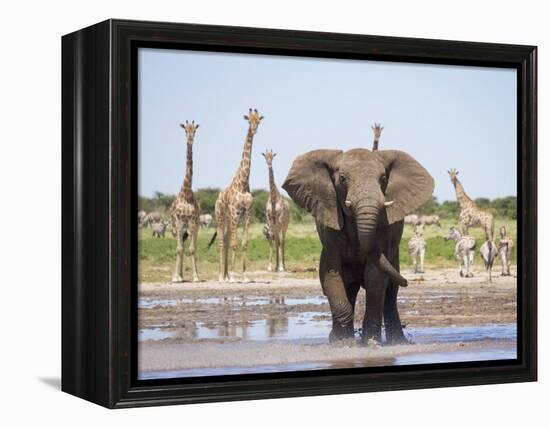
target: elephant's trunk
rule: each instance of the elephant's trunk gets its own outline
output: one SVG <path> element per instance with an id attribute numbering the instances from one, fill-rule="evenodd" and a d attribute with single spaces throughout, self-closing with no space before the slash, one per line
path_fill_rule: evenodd
<path id="1" fill-rule="evenodd" d="M 356 220 L 359 243 L 361 252 L 365 254 L 369 261 L 373 263 L 376 267 L 389 276 L 392 281 L 402 286 L 407 286 L 408 282 L 391 264 L 377 246 L 376 239 L 376 231 L 381 208 L 381 205 L 375 201 L 367 201 L 369 202 L 357 204 L 354 208 Z"/>

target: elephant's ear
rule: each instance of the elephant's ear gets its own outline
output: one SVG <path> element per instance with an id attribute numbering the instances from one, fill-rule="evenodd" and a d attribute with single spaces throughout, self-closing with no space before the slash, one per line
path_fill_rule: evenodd
<path id="1" fill-rule="evenodd" d="M 337 196 L 332 177 L 336 164 L 342 153 L 338 150 L 314 150 L 306 153 L 296 158 L 282 187 L 286 190 L 295 203 L 313 215 L 317 221 L 332 229 L 341 230 L 343 222 L 342 213 L 337 201 Z"/>
<path id="2" fill-rule="evenodd" d="M 379 156 L 386 169 L 387 173 L 388 183 L 386 189 L 386 201 L 395 201 L 392 205 L 387 207 L 386 211 L 389 224 L 399 221 L 409 214 L 413 212 L 429 200 L 432 195 L 434 188 L 434 180 L 425 168 L 411 156 L 404 152 L 396 150 L 383 150 L 375 152 Z"/>

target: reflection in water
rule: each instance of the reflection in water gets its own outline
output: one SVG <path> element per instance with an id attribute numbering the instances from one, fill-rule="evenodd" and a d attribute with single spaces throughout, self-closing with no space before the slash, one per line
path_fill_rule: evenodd
<path id="1" fill-rule="evenodd" d="M 233 339 L 253 341 L 261 341 L 273 339 L 284 340 L 319 339 L 327 339 L 331 326 L 330 316 L 323 312 L 304 312 L 297 315 L 283 313 L 262 320 L 252 321 L 244 320 L 232 321 L 188 322 L 182 327 L 176 328 L 167 326 L 139 329 L 138 341 L 153 340 L 160 340 L 168 338 L 189 339 Z M 509 324 L 489 324 L 478 326 L 452 327 L 410 327 L 405 330 L 407 337 L 414 343 L 422 344 L 433 343 L 470 342 L 488 340 L 502 340 L 515 339 L 517 335 L 517 324 Z"/>
<path id="2" fill-rule="evenodd" d="M 266 331 L 267 337 L 272 338 L 277 336 L 281 336 L 288 335 L 289 320 L 287 316 L 283 315 L 275 318 L 269 318 L 267 321 L 267 327 Z"/>
<path id="3" fill-rule="evenodd" d="M 406 332 L 415 343 L 447 343 L 461 341 L 466 342 L 487 340 L 488 339 L 507 339 L 516 338 L 517 334 L 517 324 L 488 324 L 480 326 L 427 327 L 417 328 L 413 327 L 406 329 Z"/>
<path id="4" fill-rule="evenodd" d="M 284 339 L 288 340 L 310 338 L 328 337 L 328 332 L 330 328 L 330 322 L 322 320 L 315 320 L 315 317 L 322 313 L 311 312 L 307 312 L 300 315 L 290 316 L 283 314 L 263 320 L 253 321 L 244 320 L 236 321 L 208 322 L 201 322 L 197 323 L 196 334 L 195 338 L 200 339 L 237 338 L 244 340 L 253 340 Z"/>
<path id="5" fill-rule="evenodd" d="M 164 330 L 159 327 L 153 327 L 155 328 L 139 329 L 138 332 L 138 341 L 155 340 L 162 340 L 168 338 L 174 337 L 174 332 Z"/>
<path id="6" fill-rule="evenodd" d="M 227 304 L 237 306 L 281 305 L 293 306 L 296 305 L 316 305 L 329 304 L 325 296 L 287 297 L 278 295 L 262 296 L 243 296 L 228 297 L 218 298 L 219 297 L 197 298 L 166 299 L 144 298 L 139 299 L 138 304 L 138 308 L 143 309 L 149 309 L 157 307 L 166 307 L 175 306 L 179 304 L 203 304 L 210 305 Z"/>

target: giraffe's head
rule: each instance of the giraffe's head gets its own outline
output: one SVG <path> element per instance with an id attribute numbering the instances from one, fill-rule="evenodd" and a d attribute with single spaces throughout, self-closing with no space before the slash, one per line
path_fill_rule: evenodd
<path id="1" fill-rule="evenodd" d="M 271 150 L 266 150 L 262 155 L 265 159 L 268 166 L 271 167 L 272 167 L 273 158 L 278 154 L 275 153 Z"/>
<path id="2" fill-rule="evenodd" d="M 374 126 L 371 127 L 374 133 L 375 138 L 379 139 L 381 135 L 381 133 L 384 128 L 381 124 L 377 123 L 374 123 Z"/>
<path id="3" fill-rule="evenodd" d="M 453 184 L 454 183 L 455 183 L 457 179 L 457 175 L 459 174 L 459 171 L 453 168 L 452 168 L 448 170 L 448 173 Z"/>
<path id="4" fill-rule="evenodd" d="M 244 119 L 248 121 L 249 123 L 249 128 L 251 133 L 254 134 L 258 131 L 257 130 L 260 121 L 265 117 L 260 115 L 257 109 L 251 109 L 250 107 L 248 115 L 244 115 Z"/>
<path id="5" fill-rule="evenodd" d="M 188 122 L 186 119 L 185 123 L 180 124 L 180 125 L 185 131 L 188 140 L 191 144 L 194 142 L 194 138 L 196 130 L 199 128 L 199 124 L 195 124 L 194 119 L 192 122 Z"/>

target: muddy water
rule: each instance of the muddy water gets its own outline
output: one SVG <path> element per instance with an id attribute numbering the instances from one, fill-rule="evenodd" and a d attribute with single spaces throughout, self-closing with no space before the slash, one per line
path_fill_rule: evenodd
<path id="1" fill-rule="evenodd" d="M 418 284 L 400 293 L 398 301 L 405 333 L 413 345 L 399 346 L 380 346 L 370 349 L 359 346 L 360 329 L 356 329 L 356 340 L 335 347 L 327 343 L 332 321 L 326 297 L 320 294 L 319 285 L 313 281 L 297 280 L 292 285 L 285 281 L 223 286 L 221 290 L 218 284 L 148 285 L 141 287 L 138 305 L 139 323 L 139 376 L 143 379 L 312 370 L 331 368 L 423 364 L 464 361 L 475 361 L 516 358 L 516 302 L 515 283 L 508 279 L 500 279 L 500 283 L 488 285 L 484 283 L 444 284 L 435 281 Z M 355 325 L 359 328 L 364 313 L 365 297 L 363 292 L 358 299 Z"/>
<path id="2" fill-rule="evenodd" d="M 320 305 L 328 303 L 326 297 L 322 296 L 291 297 L 285 296 L 253 296 L 249 297 L 243 295 L 239 296 L 222 297 L 194 298 L 166 299 L 144 298 L 140 299 L 138 303 L 138 307 L 148 309 L 158 307 L 166 307 L 175 306 L 183 304 L 224 304 L 236 306 L 251 306 L 272 304 L 295 305 L 305 305 L 309 304 Z"/>
<path id="3" fill-rule="evenodd" d="M 175 306 L 184 304 L 199 305 L 217 305 L 222 304 L 241 309 L 247 306 L 280 305 L 292 307 L 303 305 L 323 305 L 322 310 L 299 312 L 282 312 L 261 320 L 249 320 L 245 319 L 228 321 L 190 321 L 180 328 L 168 323 L 139 329 L 138 341 L 169 339 L 197 339 L 267 340 L 275 339 L 289 340 L 327 338 L 330 331 L 331 321 L 326 298 L 322 296 L 292 297 L 278 297 L 258 296 L 250 298 L 241 297 L 224 298 L 141 299 L 138 307 L 148 309 Z M 516 323 L 490 324 L 479 326 L 411 327 L 406 329 L 407 337 L 416 343 L 448 342 L 471 341 L 489 339 L 507 339 L 516 337 Z M 419 311 L 408 311 L 409 315 Z M 360 335 L 360 329 L 356 329 L 356 334 Z"/>

